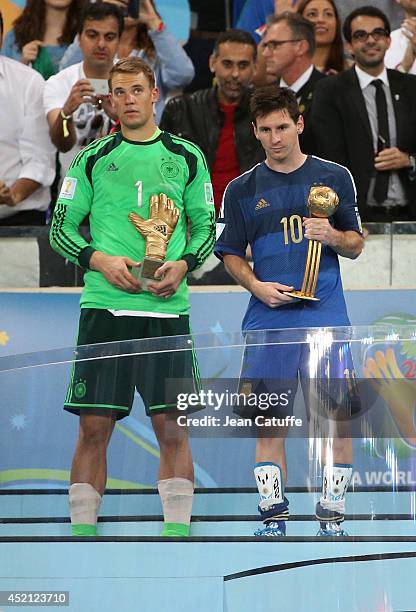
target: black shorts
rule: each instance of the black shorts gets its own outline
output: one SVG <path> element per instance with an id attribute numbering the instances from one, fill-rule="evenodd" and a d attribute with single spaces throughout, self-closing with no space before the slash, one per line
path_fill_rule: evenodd
<path id="1" fill-rule="evenodd" d="M 64 406 L 67 411 L 77 414 L 82 410 L 101 411 L 110 411 L 118 420 L 130 414 L 136 388 L 142 398 L 148 416 L 163 412 L 176 410 L 176 401 L 177 393 L 194 393 L 199 391 L 199 375 L 195 352 L 192 348 L 187 350 L 157 352 L 140 355 L 76 361 L 72 367 L 71 378 Z M 190 335 L 189 318 L 186 314 L 175 318 L 164 318 L 125 316 L 115 316 L 107 310 L 97 309 L 81 309 L 77 346 L 149 338 L 162 338 L 167 336 Z"/>

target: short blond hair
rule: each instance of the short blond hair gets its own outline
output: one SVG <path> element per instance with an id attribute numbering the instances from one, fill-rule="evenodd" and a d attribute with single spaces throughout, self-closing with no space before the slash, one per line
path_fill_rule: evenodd
<path id="1" fill-rule="evenodd" d="M 154 71 L 142 59 L 135 57 L 128 57 L 117 62 L 111 69 L 109 74 L 108 83 L 110 91 L 112 90 L 112 79 L 115 74 L 138 74 L 143 73 L 149 83 L 151 89 L 155 88 L 156 84 Z"/>

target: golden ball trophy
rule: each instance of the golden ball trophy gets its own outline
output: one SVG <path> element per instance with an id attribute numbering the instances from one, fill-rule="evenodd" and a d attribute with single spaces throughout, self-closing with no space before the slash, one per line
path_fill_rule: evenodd
<path id="1" fill-rule="evenodd" d="M 305 271 L 301 289 L 290 292 L 283 292 L 287 295 L 299 299 L 303 299 L 313 301 L 319 301 L 315 294 L 318 277 L 322 247 L 322 243 L 315 240 L 309 240 Z M 327 218 L 333 215 L 337 209 L 339 204 L 339 198 L 336 192 L 328 186 L 319 185 L 311 186 L 308 198 L 308 209 L 311 217 L 323 218 Z"/>
<path id="2" fill-rule="evenodd" d="M 135 212 L 131 212 L 128 216 L 129 221 L 133 224 L 136 229 L 145 239 L 145 257 L 142 265 L 139 271 L 139 279 L 141 282 L 143 290 L 147 290 L 148 281 L 162 280 L 160 278 L 155 280 L 155 273 L 160 266 L 164 263 L 167 251 L 168 243 L 178 222 L 180 214 L 180 210 L 175 206 L 174 202 L 163 193 L 151 195 L 150 200 L 149 220 L 145 220 Z"/>

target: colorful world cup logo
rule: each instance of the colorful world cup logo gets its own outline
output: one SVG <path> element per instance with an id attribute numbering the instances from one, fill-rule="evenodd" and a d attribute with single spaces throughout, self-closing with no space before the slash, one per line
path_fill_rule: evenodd
<path id="1" fill-rule="evenodd" d="M 388 442 L 395 447 L 397 456 L 403 458 L 409 456 L 411 449 L 416 449 L 416 427 L 415 423 L 416 393 L 416 317 L 402 314 L 392 314 L 374 322 L 375 327 L 381 326 L 386 329 L 385 340 L 376 340 L 367 346 L 363 355 L 363 376 L 371 381 L 372 386 L 383 400 L 386 408 L 386 417 L 390 431 L 392 421 L 398 437 Z M 376 445 L 376 454 L 383 457 L 386 444 L 386 440 L 379 438 Z"/>

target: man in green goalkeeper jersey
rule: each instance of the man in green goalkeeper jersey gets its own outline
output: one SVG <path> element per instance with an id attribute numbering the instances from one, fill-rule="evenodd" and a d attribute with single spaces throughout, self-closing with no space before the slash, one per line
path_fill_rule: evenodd
<path id="1" fill-rule="evenodd" d="M 121 131 L 90 144 L 75 157 L 65 178 L 55 209 L 50 235 L 51 245 L 67 259 L 87 269 L 82 297 L 78 345 L 101 343 L 150 337 L 189 334 L 187 273 L 203 263 L 212 251 L 215 239 L 215 211 L 209 174 L 203 154 L 194 144 L 158 129 L 154 121 L 153 106 L 158 98 L 153 72 L 139 58 L 128 58 L 117 63 L 111 70 L 109 82 L 113 107 L 120 120 Z M 186 430 L 177 424 L 173 397 L 167 398 L 165 384 L 167 378 L 194 380 L 194 362 L 190 350 L 169 355 L 165 353 L 144 357 L 75 362 L 64 408 L 80 416 L 80 434 L 72 466 L 69 496 L 73 535 L 95 535 L 97 516 L 106 481 L 106 451 L 116 420 L 129 414 L 136 388 L 142 397 L 160 446 L 160 463 L 158 487 L 163 506 L 165 523 L 162 535 L 188 536 L 193 494 L 193 465 Z M 166 193 L 169 208 L 173 204 L 179 211 L 179 218 L 168 243 L 166 259 L 155 275 L 159 280 L 150 281 L 145 292 L 133 269 L 139 268 L 145 254 L 146 241 L 129 219 L 130 214 L 144 226 L 155 210 L 150 208 L 151 195 Z M 90 218 L 91 243 L 86 243 L 77 229 L 86 215 Z M 163 196 L 154 227 L 163 225 L 170 234 L 169 212 L 163 216 Z"/>

